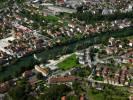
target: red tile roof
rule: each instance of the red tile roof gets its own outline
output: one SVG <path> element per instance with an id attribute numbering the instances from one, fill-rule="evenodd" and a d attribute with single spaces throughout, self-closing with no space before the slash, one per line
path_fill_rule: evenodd
<path id="1" fill-rule="evenodd" d="M 9 86 L 8 82 L 7 82 L 0 84 L 0 93 L 3 93 L 8 91 L 9 87 Z"/>
<path id="2" fill-rule="evenodd" d="M 31 70 L 27 71 L 26 70 L 23 74 L 23 77 L 29 77 L 33 74 Z"/>
<path id="3" fill-rule="evenodd" d="M 62 96 L 61 99 L 62 100 L 66 100 L 66 96 Z"/>
<path id="4" fill-rule="evenodd" d="M 80 96 L 80 100 L 84 100 L 84 96 Z"/>
<path id="5" fill-rule="evenodd" d="M 60 83 L 71 82 L 77 79 L 75 76 L 63 76 L 59 77 L 53 77 L 49 79 L 49 83 Z"/>

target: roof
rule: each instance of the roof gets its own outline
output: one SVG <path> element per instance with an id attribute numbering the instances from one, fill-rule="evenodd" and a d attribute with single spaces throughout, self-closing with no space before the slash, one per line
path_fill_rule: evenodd
<path id="1" fill-rule="evenodd" d="M 77 79 L 77 77 L 73 76 L 61 76 L 59 77 L 53 77 L 49 79 L 49 83 L 60 83 L 71 82 Z"/>
<path id="2" fill-rule="evenodd" d="M 11 36 L 12 37 L 10 37 L 3 39 L 0 40 L 0 50 L 3 50 L 1 51 L 8 53 L 6 54 L 10 54 L 10 52 L 4 48 L 8 46 L 9 46 L 10 42 L 9 44 L 9 41 L 13 41 L 15 38 Z"/>
<path id="3" fill-rule="evenodd" d="M 129 100 L 133 100 L 133 95 L 129 97 Z"/>
<path id="4" fill-rule="evenodd" d="M 66 100 L 66 96 L 62 96 L 61 99 L 62 100 Z"/>
<path id="5" fill-rule="evenodd" d="M 48 68 L 44 68 L 37 66 L 35 66 L 35 69 L 39 72 L 43 74 L 44 76 L 48 75 L 49 69 Z"/>
<path id="6" fill-rule="evenodd" d="M 80 100 L 85 100 L 84 96 L 82 94 L 80 97 Z"/>
<path id="7" fill-rule="evenodd" d="M 30 77 L 28 81 L 32 86 L 36 84 L 37 82 L 38 81 L 36 76 L 32 76 L 34 77 Z"/>
<path id="8" fill-rule="evenodd" d="M 0 84 L 0 93 L 3 93 L 8 91 L 9 87 L 9 86 L 8 82 L 7 82 Z"/>
<path id="9" fill-rule="evenodd" d="M 31 70 L 29 70 L 25 71 L 22 75 L 24 77 L 29 77 L 33 74 Z"/>

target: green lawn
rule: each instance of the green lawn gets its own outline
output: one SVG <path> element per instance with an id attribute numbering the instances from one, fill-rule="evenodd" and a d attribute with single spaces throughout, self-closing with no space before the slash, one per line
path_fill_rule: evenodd
<path id="1" fill-rule="evenodd" d="M 103 81 L 104 80 L 102 76 L 94 76 L 96 77 L 92 78 L 98 81 Z"/>
<path id="2" fill-rule="evenodd" d="M 91 100 L 104 100 L 104 95 L 96 90 L 94 94 L 94 90 L 90 88 L 88 90 L 88 98 Z"/>
<path id="3" fill-rule="evenodd" d="M 88 96 L 89 100 L 128 100 L 128 96 L 129 96 L 127 92 L 127 88 L 125 87 L 118 87 L 110 86 L 112 87 L 107 87 L 103 90 L 105 91 L 99 91 L 93 88 L 89 88 L 88 91 Z"/>
<path id="4" fill-rule="evenodd" d="M 118 93 L 121 91 L 115 90 L 117 91 L 114 90 L 113 92 L 113 89 L 108 90 L 110 91 L 105 91 L 105 89 L 103 93 L 103 91 L 100 91 L 89 88 L 88 92 L 88 96 L 89 100 L 128 100 L 128 95 L 123 95 L 125 94 L 121 95 L 122 92 L 123 94 L 123 92 L 122 90 L 120 94 Z"/>
<path id="5" fill-rule="evenodd" d="M 77 57 L 76 59 L 76 54 L 72 54 L 71 56 L 67 58 L 63 61 L 57 64 L 58 67 L 63 70 L 67 70 L 74 67 L 77 67 L 81 66 L 78 62 Z"/>
<path id="6" fill-rule="evenodd" d="M 60 19 L 58 17 L 54 16 L 45 16 L 44 19 L 49 22 L 53 22 L 53 23 L 58 21 Z"/>

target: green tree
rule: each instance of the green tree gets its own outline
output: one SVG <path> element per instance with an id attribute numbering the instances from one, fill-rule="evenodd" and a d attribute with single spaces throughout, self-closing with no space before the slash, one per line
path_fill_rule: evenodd
<path id="1" fill-rule="evenodd" d="M 63 85 L 53 85 L 49 87 L 51 88 L 46 89 L 44 92 L 44 94 L 39 96 L 39 100 L 57 100 L 61 98 L 61 96 L 65 95 L 72 90 L 71 89 L 71 88 L 67 86 L 62 84 Z"/>

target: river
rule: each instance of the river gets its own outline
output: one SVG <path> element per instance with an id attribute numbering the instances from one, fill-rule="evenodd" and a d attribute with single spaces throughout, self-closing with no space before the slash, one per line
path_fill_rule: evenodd
<path id="1" fill-rule="evenodd" d="M 133 35 L 133 28 L 131 27 L 129 28 L 127 28 L 119 31 L 113 32 L 107 32 L 97 36 L 91 37 L 84 39 L 82 39 L 78 41 L 76 41 L 72 43 L 70 43 L 66 45 L 61 46 L 57 46 L 53 48 L 47 49 L 40 52 L 36 53 L 36 56 L 40 58 L 38 59 L 41 59 L 41 62 L 44 62 L 48 60 L 48 59 L 52 59 L 62 55 L 71 53 L 77 51 L 75 50 L 80 50 L 86 48 L 87 48 L 92 45 L 102 43 L 108 40 L 111 36 L 116 37 L 124 37 Z M 34 65 L 38 63 L 34 58 L 33 54 L 29 55 L 18 60 L 16 63 L 6 67 L 5 69 L 0 72 L 0 81 L 4 81 L 14 77 L 20 75 L 24 70 L 31 69 L 35 66 Z"/>

